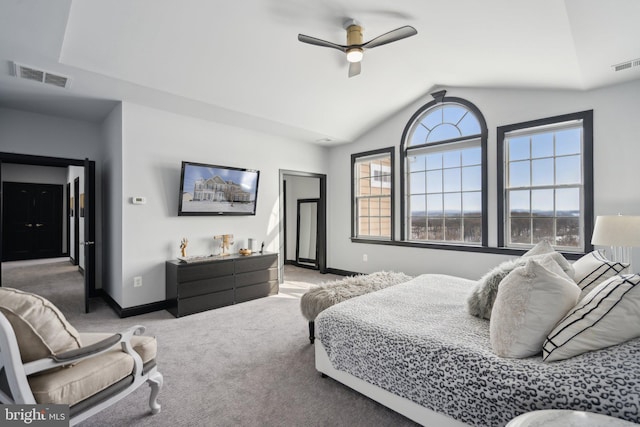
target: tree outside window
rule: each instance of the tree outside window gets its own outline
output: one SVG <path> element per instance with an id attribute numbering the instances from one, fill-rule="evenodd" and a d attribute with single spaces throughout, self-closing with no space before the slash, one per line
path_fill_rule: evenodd
<path id="1" fill-rule="evenodd" d="M 592 212 L 592 112 L 588 111 L 498 128 L 498 141 L 499 165 L 503 167 L 501 182 L 499 214 L 500 245 L 513 248 L 528 248 L 545 239 L 558 250 L 581 252 L 589 248 Z"/>
<path id="2" fill-rule="evenodd" d="M 417 242 L 486 246 L 486 139 L 487 133 L 484 118 L 474 105 L 463 99 L 444 97 L 444 91 L 433 95 L 435 100 L 421 108 L 412 118 L 405 129 L 402 148 L 403 160 L 404 198 L 403 229 L 406 240 Z"/>

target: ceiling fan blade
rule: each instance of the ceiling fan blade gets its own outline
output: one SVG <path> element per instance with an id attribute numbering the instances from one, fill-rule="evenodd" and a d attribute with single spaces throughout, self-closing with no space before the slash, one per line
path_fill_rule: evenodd
<path id="1" fill-rule="evenodd" d="M 417 34 L 417 30 L 411 26 L 403 26 L 379 36 L 361 45 L 364 48 L 371 48 L 379 46 L 400 40 Z"/>
<path id="2" fill-rule="evenodd" d="M 317 46 L 333 48 L 341 51 L 346 53 L 346 46 L 341 45 L 313 37 L 301 34 L 298 34 L 298 40 L 301 42 Z"/>
<path id="3" fill-rule="evenodd" d="M 359 75 L 361 71 L 361 62 L 353 62 L 349 63 L 349 70 L 348 77 L 351 77 Z"/>

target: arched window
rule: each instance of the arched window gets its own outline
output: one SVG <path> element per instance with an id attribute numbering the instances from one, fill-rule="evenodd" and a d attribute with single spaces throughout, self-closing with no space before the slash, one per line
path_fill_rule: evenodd
<path id="1" fill-rule="evenodd" d="M 457 244 L 487 246 L 487 199 L 486 190 L 487 168 L 486 164 L 487 128 L 484 118 L 475 105 L 461 98 L 445 97 L 445 90 L 432 94 L 435 100 L 420 108 L 409 121 L 403 133 L 401 151 L 402 159 L 401 168 L 403 199 L 402 226 L 403 240 L 441 244 Z"/>

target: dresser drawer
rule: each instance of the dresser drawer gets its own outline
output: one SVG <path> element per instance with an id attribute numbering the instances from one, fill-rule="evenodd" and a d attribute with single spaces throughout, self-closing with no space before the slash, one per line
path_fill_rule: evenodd
<path id="1" fill-rule="evenodd" d="M 185 282 L 223 276 L 232 276 L 234 272 L 233 260 L 229 260 L 227 261 L 194 263 L 189 265 L 181 266 L 177 271 L 177 282 Z"/>
<path id="2" fill-rule="evenodd" d="M 270 293 L 273 285 L 269 282 L 265 282 L 255 285 L 240 287 L 235 289 L 235 299 L 236 303 L 250 300 L 268 296 Z"/>
<path id="3" fill-rule="evenodd" d="M 236 260 L 235 265 L 235 274 L 241 273 L 262 270 L 277 267 L 277 255 L 266 255 L 264 256 L 249 256 L 245 258 L 241 258 Z"/>
<path id="4" fill-rule="evenodd" d="M 230 305 L 234 303 L 234 290 L 226 290 L 228 291 L 217 292 L 193 297 L 180 299 L 177 306 L 177 317 L 182 316 L 225 306 Z"/>
<path id="5" fill-rule="evenodd" d="M 193 281 L 178 283 L 178 298 L 184 298 L 232 289 L 234 286 L 234 276 L 222 276 L 224 277 L 219 277 Z"/>
<path id="6" fill-rule="evenodd" d="M 244 273 L 236 274 L 235 279 L 235 283 L 236 287 L 242 287 L 266 282 L 272 280 L 277 280 L 277 269 L 273 268 L 274 269 L 263 270 Z"/>

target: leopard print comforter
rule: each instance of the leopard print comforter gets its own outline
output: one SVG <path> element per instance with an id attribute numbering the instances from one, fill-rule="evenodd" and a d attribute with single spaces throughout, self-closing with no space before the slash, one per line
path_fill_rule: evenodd
<path id="1" fill-rule="evenodd" d="M 571 409 L 600 413 L 640 423 L 640 338 L 602 350 L 590 352 L 562 361 L 545 363 L 540 356 L 523 359 L 507 359 L 496 356 L 491 350 L 489 339 L 489 321 L 471 316 L 465 311 L 465 299 L 475 282 L 460 278 L 442 275 L 422 275 L 410 281 L 340 303 L 320 313 L 316 320 L 316 333 L 326 350 L 334 368 L 347 372 L 378 387 L 473 426 L 502 426 L 521 413 L 539 409 Z"/>

